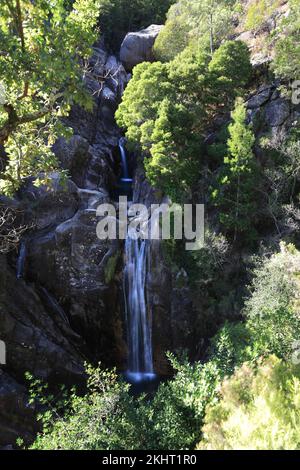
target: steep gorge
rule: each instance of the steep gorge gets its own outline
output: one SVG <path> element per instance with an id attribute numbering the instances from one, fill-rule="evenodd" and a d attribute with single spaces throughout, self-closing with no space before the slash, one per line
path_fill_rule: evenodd
<path id="1" fill-rule="evenodd" d="M 37 429 L 34 419 L 34 409 L 28 405 L 26 389 L 24 385 L 24 373 L 28 371 L 53 385 L 61 384 L 84 384 L 84 360 L 94 363 L 101 361 L 103 365 L 126 371 L 128 355 L 123 285 L 126 260 L 124 243 L 117 241 L 104 242 L 97 239 L 95 210 L 99 204 L 113 202 L 121 171 L 120 146 L 121 131 L 115 123 L 114 115 L 123 92 L 130 77 L 117 57 L 109 54 L 102 41 L 95 45 L 85 82 L 95 101 L 94 112 L 88 113 L 77 107 L 73 108 L 67 122 L 75 132 L 69 143 L 61 138 L 55 145 L 55 151 L 63 168 L 69 171 L 70 177 L 64 188 L 60 185 L 58 175 L 52 174 L 52 189 L 36 188 L 29 180 L 12 204 L 25 213 L 28 224 L 34 223 L 34 227 L 22 242 L 18 259 L 14 253 L 7 257 L 1 256 L 0 311 L 1 338 L 7 346 L 7 363 L 1 371 L 0 400 L 0 445 L 13 444 L 20 434 L 29 443 Z M 171 372 L 165 354 L 167 350 L 188 349 L 192 357 L 199 359 L 206 348 L 202 346 L 214 332 L 213 328 L 205 332 L 202 327 L 207 318 L 213 319 L 215 329 L 227 318 L 231 319 L 239 316 L 245 278 L 246 255 L 234 252 L 230 261 L 222 267 L 221 281 L 203 278 L 203 284 L 196 296 L 181 270 L 173 272 L 165 259 L 161 242 L 154 242 L 142 246 L 141 262 L 148 260 L 148 271 L 141 276 L 147 302 L 140 313 L 152 320 L 153 369 L 157 374 L 166 375 Z M 256 88 L 248 102 L 249 120 L 258 123 L 257 134 L 268 128 L 275 135 L 286 132 L 300 112 L 279 95 L 277 82 L 260 84 L 265 79 L 260 75 Z M 150 186 L 145 177 L 142 162 L 137 158 L 133 188 L 133 202 L 144 203 L 147 207 L 162 200 L 162 194 Z M 144 364 L 132 365 L 132 369 L 141 368 L 146 372 L 152 373 L 144 358 Z M 256 66 L 258 75 L 264 73 L 264 64 Z M 127 256 L 132 247 L 128 243 Z"/>

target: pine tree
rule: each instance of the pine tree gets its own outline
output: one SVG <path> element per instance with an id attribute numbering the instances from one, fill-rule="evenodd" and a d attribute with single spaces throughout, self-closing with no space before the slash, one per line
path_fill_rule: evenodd
<path id="1" fill-rule="evenodd" d="M 242 99 L 238 98 L 232 115 L 232 122 L 229 126 L 228 131 L 230 136 L 227 143 L 228 153 L 224 159 L 224 166 L 222 176 L 219 182 L 220 187 L 211 194 L 221 210 L 220 215 L 220 221 L 228 231 L 233 232 L 234 240 L 237 240 L 238 233 L 245 232 L 252 235 L 254 230 L 252 225 L 255 214 L 256 201 L 255 196 L 255 188 L 257 184 L 257 177 L 258 171 L 253 151 L 255 139 L 251 126 L 246 124 L 246 108 Z"/>

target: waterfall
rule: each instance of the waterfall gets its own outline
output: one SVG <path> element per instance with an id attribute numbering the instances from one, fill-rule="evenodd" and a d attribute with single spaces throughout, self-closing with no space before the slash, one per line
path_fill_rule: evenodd
<path id="1" fill-rule="evenodd" d="M 125 142 L 126 142 L 124 137 L 121 137 L 119 141 L 119 147 L 121 156 L 122 166 L 122 170 L 123 174 L 122 177 L 122 181 L 127 182 L 132 182 L 132 179 L 129 178 L 129 172 L 128 167 L 127 156 L 125 146 Z"/>
<path id="2" fill-rule="evenodd" d="M 147 267 L 147 256 L 148 248 L 147 241 L 143 240 L 133 240 L 128 235 L 125 245 L 126 262 L 124 272 L 124 288 L 125 306 L 127 327 L 128 349 L 128 371 L 126 375 L 131 382 L 139 382 L 155 378 L 153 367 L 151 320 L 147 312 L 146 293 Z"/>
<path id="3" fill-rule="evenodd" d="M 22 242 L 20 246 L 19 253 L 17 261 L 16 270 L 17 279 L 19 279 L 23 278 L 25 264 L 26 254 L 26 246 L 25 242 Z"/>

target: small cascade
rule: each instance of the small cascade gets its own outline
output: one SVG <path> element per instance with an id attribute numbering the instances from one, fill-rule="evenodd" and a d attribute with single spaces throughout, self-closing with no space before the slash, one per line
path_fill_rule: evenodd
<path id="1" fill-rule="evenodd" d="M 128 369 L 126 376 L 129 381 L 134 383 L 152 380 L 156 378 L 153 367 L 152 340 L 152 329 L 151 320 L 148 315 L 146 299 L 147 263 L 147 241 L 143 240 L 134 240 L 128 237 L 126 241 L 125 248 L 126 262 L 124 272 L 124 292 L 127 328 L 128 348 Z"/>
<path id="2" fill-rule="evenodd" d="M 26 255 L 27 250 L 26 247 L 26 243 L 24 242 L 23 241 L 20 245 L 19 253 L 16 266 L 16 275 L 17 279 L 21 279 L 23 278 L 25 265 Z"/>
<path id="3" fill-rule="evenodd" d="M 41 289 L 47 302 L 52 310 L 66 323 L 70 325 L 69 320 L 65 312 L 54 297 L 43 287 Z"/>
<path id="4" fill-rule="evenodd" d="M 119 194 L 123 195 L 127 195 L 130 199 L 132 196 L 132 185 L 133 181 L 130 177 L 127 154 L 125 146 L 126 140 L 123 136 L 119 141 L 119 148 L 121 157 L 122 167 L 122 175 L 119 181 L 118 189 Z"/>
<path id="5" fill-rule="evenodd" d="M 125 147 L 125 144 L 126 142 L 124 137 L 121 137 L 119 141 L 119 147 L 121 156 L 122 166 L 122 171 L 123 175 L 122 176 L 122 180 L 128 181 L 130 179 L 129 176 L 128 164 L 127 159 L 127 155 Z"/>

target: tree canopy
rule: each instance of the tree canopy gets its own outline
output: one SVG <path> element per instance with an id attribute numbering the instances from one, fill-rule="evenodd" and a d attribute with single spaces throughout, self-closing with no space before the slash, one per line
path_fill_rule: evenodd
<path id="1" fill-rule="evenodd" d="M 8 162 L 5 171 L 1 174 L 0 189 L 9 194 L 18 188 L 22 177 L 43 171 L 45 175 L 58 165 L 50 147 L 58 135 L 63 135 L 65 131 L 59 118 L 67 114 L 71 105 L 76 103 L 91 109 L 93 100 L 84 87 L 83 78 L 84 62 L 91 55 L 91 47 L 98 35 L 96 26 L 99 10 L 99 0 L 76 0 L 70 9 L 66 10 L 64 0 L 54 0 L 50 2 L 43 0 L 32 1 L 28 0 L 6 0 L 0 4 L 0 39 L 1 43 L 0 66 L 2 97 L 0 108 L 0 145 L 5 147 Z"/>
<path id="2" fill-rule="evenodd" d="M 164 190 L 168 195 L 177 200 L 187 193 L 197 177 L 201 160 L 201 151 L 205 130 L 213 120 L 217 113 L 228 112 L 233 104 L 235 98 L 249 79 L 251 72 L 250 58 L 247 46 L 240 41 L 230 41 L 224 43 L 214 54 L 212 59 L 208 53 L 196 51 L 189 47 L 168 64 L 158 62 L 151 64 L 141 64 L 134 69 L 133 77 L 124 93 L 123 100 L 116 114 L 119 125 L 127 130 L 127 139 L 146 154 L 145 165 L 147 177 L 152 184 Z"/>

